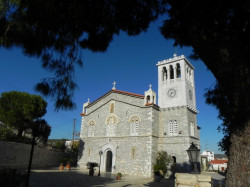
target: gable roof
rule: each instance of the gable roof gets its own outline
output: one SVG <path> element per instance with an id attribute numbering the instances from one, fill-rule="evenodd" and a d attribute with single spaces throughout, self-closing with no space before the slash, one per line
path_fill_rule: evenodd
<path id="1" fill-rule="evenodd" d="M 132 96 L 136 96 L 144 98 L 144 95 L 132 93 L 131 92 L 127 92 L 118 90 L 111 90 L 111 91 L 123 94 Z"/>
<path id="2" fill-rule="evenodd" d="M 97 99 L 88 105 L 86 108 L 88 108 L 96 103 L 105 97 L 111 94 L 112 93 L 116 93 L 124 95 L 127 95 L 132 97 L 136 97 L 142 99 L 144 99 L 144 95 L 132 93 L 131 92 L 127 92 L 119 90 L 115 90 L 113 89 L 109 91 L 108 92 Z"/>
<path id="3" fill-rule="evenodd" d="M 211 159 L 210 164 L 223 164 L 228 162 L 228 160 L 212 160 Z"/>

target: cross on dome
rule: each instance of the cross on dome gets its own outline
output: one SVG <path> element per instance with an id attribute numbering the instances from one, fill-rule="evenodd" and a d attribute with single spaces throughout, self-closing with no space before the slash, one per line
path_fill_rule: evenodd
<path id="1" fill-rule="evenodd" d="M 116 86 L 115 88 L 116 82 L 114 80 L 113 84 L 113 88 L 111 89 L 116 90 Z"/>
<path id="2" fill-rule="evenodd" d="M 150 83 L 149 88 L 151 91 L 152 84 L 151 85 Z"/>

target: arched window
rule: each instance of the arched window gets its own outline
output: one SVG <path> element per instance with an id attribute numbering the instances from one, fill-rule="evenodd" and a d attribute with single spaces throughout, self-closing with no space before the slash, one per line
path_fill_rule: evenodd
<path id="1" fill-rule="evenodd" d="M 166 67 L 163 67 L 162 74 L 162 81 L 167 80 L 167 71 Z"/>
<path id="2" fill-rule="evenodd" d="M 181 76 L 181 68 L 179 63 L 177 63 L 176 66 L 176 74 L 177 78 L 180 78 Z"/>
<path id="3" fill-rule="evenodd" d="M 172 155 L 173 163 L 176 164 L 176 158 L 177 157 L 173 156 Z"/>
<path id="4" fill-rule="evenodd" d="M 178 133 L 178 125 L 176 120 L 170 120 L 169 125 L 169 135 L 177 135 Z"/>
<path id="5" fill-rule="evenodd" d="M 132 116 L 130 119 L 130 135 L 133 136 L 137 136 L 139 133 L 139 126 L 140 118 L 137 116 Z"/>
<path id="6" fill-rule="evenodd" d="M 187 68 L 187 78 L 190 82 L 191 69 L 189 68 Z"/>
<path id="7" fill-rule="evenodd" d="M 190 135 L 194 137 L 194 123 L 191 122 L 190 125 Z"/>
<path id="8" fill-rule="evenodd" d="M 112 102 L 110 104 L 110 113 L 114 113 L 114 110 L 115 104 L 116 103 Z"/>
<path id="9" fill-rule="evenodd" d="M 150 103 L 150 96 L 148 95 L 146 99 L 146 103 Z"/>
<path id="10" fill-rule="evenodd" d="M 88 137 L 94 137 L 94 132 L 95 122 L 96 121 L 92 120 L 88 123 Z"/>
<path id="11" fill-rule="evenodd" d="M 118 122 L 117 117 L 113 114 L 112 114 L 108 116 L 106 120 L 106 135 L 109 137 L 114 136 L 116 135 L 115 131 L 116 133 L 116 125 Z"/>
<path id="12" fill-rule="evenodd" d="M 169 68 L 170 74 L 170 79 L 174 79 L 174 70 L 172 65 L 170 65 L 170 70 Z"/>

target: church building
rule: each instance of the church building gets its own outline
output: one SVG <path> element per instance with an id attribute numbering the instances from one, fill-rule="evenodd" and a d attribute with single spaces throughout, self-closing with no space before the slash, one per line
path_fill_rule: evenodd
<path id="1" fill-rule="evenodd" d="M 200 149 L 200 143 L 199 128 L 197 125 L 197 115 L 195 91 L 194 72 L 194 68 L 188 60 L 183 55 L 179 56 L 174 55 L 174 57 L 157 63 L 158 71 L 158 105 L 156 101 L 157 99 L 156 93 L 149 84 L 149 89 L 143 95 L 117 90 L 115 83 L 112 89 L 94 101 L 84 103 L 83 107 L 80 138 L 81 142 L 81 146 L 78 163 L 79 167 L 86 167 L 86 162 L 97 162 L 100 166 L 101 173 L 107 172 L 127 174 L 140 176 L 151 177 L 153 173 L 153 166 L 156 161 L 156 156 L 159 151 L 165 151 L 172 157 L 178 168 L 181 168 L 186 171 L 190 171 L 190 160 L 188 156 L 187 151 L 192 142 Z"/>

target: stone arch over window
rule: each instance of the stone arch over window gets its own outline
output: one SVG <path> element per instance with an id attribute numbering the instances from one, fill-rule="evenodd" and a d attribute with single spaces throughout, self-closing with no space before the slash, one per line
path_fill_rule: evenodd
<path id="1" fill-rule="evenodd" d="M 94 120 L 90 120 L 88 124 L 88 137 L 93 137 L 94 135 L 94 129 L 96 122 Z"/>
<path id="2" fill-rule="evenodd" d="M 194 129 L 194 123 L 192 121 L 190 124 L 190 136 L 193 136 L 194 138 L 194 131 L 195 127 Z"/>
<path id="3" fill-rule="evenodd" d="M 139 116 L 135 115 L 131 117 L 129 121 L 130 123 L 130 135 L 133 136 L 137 136 L 139 133 L 139 124 L 141 120 Z"/>
<path id="4" fill-rule="evenodd" d="M 167 71 L 166 67 L 163 67 L 162 70 L 162 81 L 168 80 L 167 79 Z"/>
<path id="5" fill-rule="evenodd" d="M 179 78 L 181 77 L 181 68 L 179 63 L 177 63 L 176 66 L 176 77 Z"/>
<path id="6" fill-rule="evenodd" d="M 169 125 L 169 135 L 176 135 L 174 136 L 178 135 L 178 127 L 177 120 L 170 120 Z"/>
<path id="7" fill-rule="evenodd" d="M 170 79 L 174 79 L 174 69 L 172 65 L 169 66 L 170 75 Z"/>
<path id="8" fill-rule="evenodd" d="M 116 126 L 118 122 L 117 116 L 113 114 L 110 114 L 106 119 L 105 123 L 106 125 L 106 134 L 108 137 L 113 136 L 117 135 L 116 134 Z"/>

